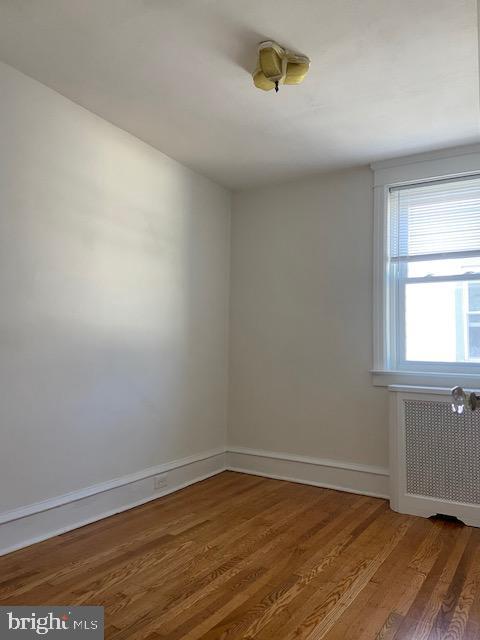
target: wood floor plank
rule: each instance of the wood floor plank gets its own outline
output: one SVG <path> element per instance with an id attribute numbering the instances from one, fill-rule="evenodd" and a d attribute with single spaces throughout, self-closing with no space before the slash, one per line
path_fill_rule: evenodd
<path id="1" fill-rule="evenodd" d="M 229 618 L 240 618 L 246 614 L 254 625 L 256 632 L 267 623 L 271 615 L 278 614 L 281 610 L 281 606 L 295 597 L 301 587 L 302 578 L 294 573 L 302 557 L 315 552 L 316 545 L 321 545 L 325 535 L 331 535 L 325 522 L 322 527 L 311 527 L 302 535 L 294 535 L 295 545 L 289 544 L 282 550 L 277 546 L 279 557 L 275 563 L 273 569 L 270 573 L 270 577 L 263 590 L 258 590 L 256 598 L 263 601 L 260 605 L 249 602 L 246 608 L 238 607 Z M 243 629 L 244 635 L 251 631 Z M 242 627 L 248 627 L 244 620 Z M 272 607 L 268 607 L 268 602 L 272 602 Z M 253 606 L 255 610 L 253 614 L 250 610 Z M 283 593 L 279 598 L 277 591 Z M 228 625 L 228 618 L 224 622 Z M 271 549 L 268 554 L 271 558 Z M 365 517 L 369 516 L 367 511 Z M 219 634 L 217 629 L 215 633 Z"/>
<path id="2" fill-rule="evenodd" d="M 385 500 L 232 472 L 226 472 L 165 497 L 0 558 L 0 604 L 99 604 L 105 607 L 106 637 L 113 640 L 480 640 L 480 530 L 440 520 L 434 521 L 393 513 Z"/>
<path id="3" fill-rule="evenodd" d="M 430 525 L 429 521 L 420 518 L 414 520 L 405 536 L 371 579 L 370 583 L 354 601 L 338 622 L 326 636 L 326 640 L 371 640 L 382 633 L 388 638 L 398 626 L 403 614 L 409 608 L 425 577 L 407 566 L 413 550 L 419 547 L 424 539 Z"/>
<path id="4" fill-rule="evenodd" d="M 442 540 L 442 548 L 433 566 L 427 576 L 420 590 L 406 615 L 402 624 L 394 637 L 395 640 L 409 640 L 413 637 L 417 640 L 427 640 L 442 604 L 445 599 L 448 586 L 453 578 L 455 571 L 463 553 L 467 539 L 471 532 L 468 528 L 447 524 Z"/>
<path id="5" fill-rule="evenodd" d="M 264 528 L 253 541 L 249 535 L 237 549 L 236 561 L 233 566 L 228 567 L 226 572 L 220 571 L 216 579 L 207 573 L 199 583 L 192 583 L 190 575 L 185 575 L 182 584 L 182 588 L 179 593 L 177 585 L 172 589 L 165 589 L 163 583 L 158 590 L 158 585 L 154 586 L 153 597 L 157 596 L 157 605 L 162 607 L 162 626 L 177 612 L 181 612 L 186 606 L 190 609 L 201 596 L 204 589 L 210 590 L 224 573 L 231 576 L 235 569 L 235 565 L 242 567 L 241 561 L 260 549 L 260 553 L 264 556 L 268 555 L 262 547 L 266 545 L 269 559 L 273 559 L 275 548 L 281 552 L 282 541 L 289 539 L 293 532 L 301 533 L 310 526 L 308 511 L 316 509 L 319 502 L 319 496 L 310 492 L 310 497 L 304 496 L 303 500 L 290 504 L 282 518 L 278 518 L 276 524 Z M 151 630 L 157 630 L 158 621 L 156 615 L 152 617 L 148 601 L 142 603 L 143 615 L 135 626 Z M 129 628 L 125 631 L 125 637 L 133 637 L 137 629 Z M 203 563 L 199 563 L 201 569 Z M 225 555 L 222 559 L 224 564 Z"/>

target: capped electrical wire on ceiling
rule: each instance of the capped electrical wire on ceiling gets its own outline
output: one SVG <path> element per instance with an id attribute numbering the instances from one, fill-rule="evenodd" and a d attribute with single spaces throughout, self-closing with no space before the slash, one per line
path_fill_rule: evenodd
<path id="1" fill-rule="evenodd" d="M 257 67 L 252 75 L 255 86 L 260 89 L 268 91 L 274 88 L 277 93 L 279 89 L 279 84 L 300 84 L 303 80 L 309 69 L 310 61 L 307 56 L 290 51 L 273 41 L 264 41 L 259 44 Z"/>

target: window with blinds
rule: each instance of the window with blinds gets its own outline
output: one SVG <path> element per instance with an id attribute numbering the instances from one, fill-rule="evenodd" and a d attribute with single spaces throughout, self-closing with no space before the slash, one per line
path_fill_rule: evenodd
<path id="1" fill-rule="evenodd" d="M 388 274 L 390 295 L 391 349 L 398 367 L 411 369 L 413 363 L 461 363 L 472 366 L 480 362 L 480 175 L 389 188 L 388 249 Z"/>

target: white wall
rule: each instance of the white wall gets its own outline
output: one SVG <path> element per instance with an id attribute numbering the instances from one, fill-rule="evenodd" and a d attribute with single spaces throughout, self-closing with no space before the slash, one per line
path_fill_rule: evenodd
<path id="1" fill-rule="evenodd" d="M 372 364 L 372 227 L 373 222 L 372 175 L 369 168 L 359 168 L 272 187 L 240 192 L 233 198 L 232 239 L 229 445 L 345 461 L 369 465 L 387 466 L 387 390 L 372 387 L 370 371 Z"/>
<path id="2" fill-rule="evenodd" d="M 229 393 L 229 446 L 344 461 L 346 467 L 318 472 L 296 463 L 300 479 L 382 493 L 385 477 L 354 465 L 387 465 L 387 391 L 371 386 L 372 312 L 372 175 L 368 168 L 362 168 L 235 194 L 232 228 L 232 253 L 230 266 L 230 194 L 221 188 L 15 70 L 0 63 L 0 431 L 0 514 L 38 502 L 225 445 Z M 4 530 L 5 548 L 25 543 L 152 496 L 149 482 L 117 495 L 83 502 L 70 513 L 18 520 Z M 172 486 L 221 469 L 224 461 L 217 459 L 187 469 Z M 279 462 L 250 461 L 250 470 L 286 476 L 294 468 Z M 233 453 L 230 466 L 246 466 L 246 455 Z M 232 336 L 228 337 L 229 289 Z M 230 386 L 228 391 L 228 349 L 231 355 Z"/>
<path id="3" fill-rule="evenodd" d="M 230 196 L 226 191 L 38 83 L 0 63 L 0 428 L 0 512 L 141 470 L 154 465 L 224 445 L 226 421 L 228 334 L 229 231 Z"/>

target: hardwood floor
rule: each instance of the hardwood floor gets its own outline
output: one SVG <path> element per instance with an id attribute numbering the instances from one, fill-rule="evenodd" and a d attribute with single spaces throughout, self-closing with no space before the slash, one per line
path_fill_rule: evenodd
<path id="1" fill-rule="evenodd" d="M 145 505 L 0 558 L 0 604 L 100 604 L 105 606 L 106 637 L 118 640 L 235 639 L 288 640 L 471 640 L 480 638 L 480 529 L 393 513 L 384 500 L 230 472 L 225 473 Z"/>

